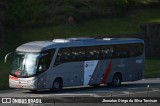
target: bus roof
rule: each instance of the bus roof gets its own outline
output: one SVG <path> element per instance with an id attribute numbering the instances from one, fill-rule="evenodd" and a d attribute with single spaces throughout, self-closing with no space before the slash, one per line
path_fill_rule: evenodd
<path id="1" fill-rule="evenodd" d="M 41 52 L 45 50 L 53 48 L 70 47 L 84 46 L 99 45 L 116 44 L 120 44 L 137 43 L 143 43 L 145 42 L 141 39 L 135 38 L 108 38 L 98 39 L 92 38 L 88 38 L 84 37 L 86 38 L 75 38 L 59 39 L 55 39 L 52 41 L 37 41 L 26 43 L 20 46 L 16 49 L 16 51 L 23 52 Z"/>

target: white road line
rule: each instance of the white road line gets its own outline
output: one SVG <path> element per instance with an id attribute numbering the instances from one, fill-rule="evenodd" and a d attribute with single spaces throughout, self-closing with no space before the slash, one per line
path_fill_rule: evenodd
<path id="1" fill-rule="evenodd" d="M 50 96 L 93 96 L 95 94 L 71 94 L 67 93 L 69 94 L 58 94 L 46 95 L 47 97 Z"/>
<path id="2" fill-rule="evenodd" d="M 138 94 L 142 93 L 151 92 L 160 91 L 158 90 L 153 91 L 155 90 L 151 91 L 146 91 L 142 92 L 130 93 L 131 94 Z M 128 94 L 118 94 L 116 95 L 112 95 L 115 96 L 119 96 L 126 95 Z M 128 95 L 128 96 L 129 96 L 130 95 Z"/>
<path id="3" fill-rule="evenodd" d="M 128 94 L 130 93 L 128 91 L 124 91 L 121 93 Z"/>
<path id="4" fill-rule="evenodd" d="M 9 90 L 0 90 L 0 92 L 7 92 L 11 91 L 16 92 L 19 90 L 20 91 L 19 89 L 11 89 Z"/>
<path id="5" fill-rule="evenodd" d="M 93 97 L 102 97 L 100 95 L 94 94 Z"/>

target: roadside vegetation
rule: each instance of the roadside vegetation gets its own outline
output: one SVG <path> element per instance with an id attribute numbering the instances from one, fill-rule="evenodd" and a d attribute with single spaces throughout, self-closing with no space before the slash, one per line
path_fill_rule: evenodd
<path id="1" fill-rule="evenodd" d="M 157 58 L 153 57 L 155 58 L 146 58 L 145 65 L 144 77 L 147 78 L 160 78 L 160 58 Z"/>

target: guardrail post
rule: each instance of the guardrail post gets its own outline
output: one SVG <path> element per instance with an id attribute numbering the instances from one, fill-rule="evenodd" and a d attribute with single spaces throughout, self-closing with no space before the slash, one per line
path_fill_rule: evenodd
<path id="1" fill-rule="evenodd" d="M 147 97 L 148 99 L 148 94 L 150 86 L 148 83 L 147 88 Z M 148 106 L 148 102 L 147 101 L 147 106 Z"/>
<path id="2" fill-rule="evenodd" d="M 111 92 L 111 100 L 112 98 L 112 90 Z M 111 101 L 111 106 L 112 106 L 112 102 Z"/>
<path id="3" fill-rule="evenodd" d="M 129 99 L 130 97 L 130 87 L 129 89 Z M 129 101 L 129 106 L 130 106 L 130 102 Z"/>

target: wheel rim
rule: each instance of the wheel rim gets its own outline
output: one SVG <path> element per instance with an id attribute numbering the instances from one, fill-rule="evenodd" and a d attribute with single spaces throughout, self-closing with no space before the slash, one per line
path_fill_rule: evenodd
<path id="1" fill-rule="evenodd" d="M 55 88 L 53 89 L 57 89 L 56 90 L 60 88 L 60 83 L 59 82 L 55 82 L 53 87 Z"/>
<path id="2" fill-rule="evenodd" d="M 114 79 L 114 83 L 117 87 L 120 83 L 120 79 L 117 75 Z"/>

